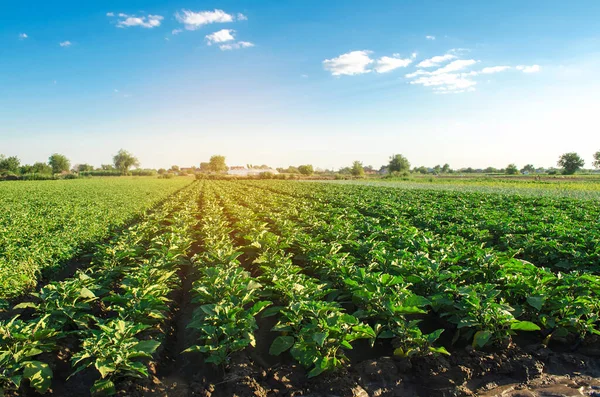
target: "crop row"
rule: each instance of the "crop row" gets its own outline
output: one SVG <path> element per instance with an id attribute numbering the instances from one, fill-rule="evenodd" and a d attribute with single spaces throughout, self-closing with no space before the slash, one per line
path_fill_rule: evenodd
<path id="1" fill-rule="evenodd" d="M 69 378 L 92 367 L 96 374 L 96 380 L 91 388 L 92 393 L 115 394 L 115 381 L 125 378 L 148 377 L 147 362 L 162 343 L 164 336 L 164 327 L 171 310 L 170 294 L 179 287 L 178 267 L 189 251 L 193 238 L 192 230 L 195 224 L 197 184 L 176 194 L 174 198 L 108 243 L 98 246 L 90 268 L 79 272 L 73 277 L 46 285 L 26 300 L 14 307 L 14 311 L 23 311 L 9 320 L 0 322 L 0 391 L 19 388 L 23 379 L 27 379 L 31 387 L 42 394 L 52 386 L 53 368 L 57 366 L 56 357 L 67 355 L 71 362 L 72 372 Z"/>
<path id="2" fill-rule="evenodd" d="M 0 217 L 0 299 L 16 297 L 34 288 L 42 273 L 47 274 L 52 273 L 67 262 L 92 249 L 94 244 L 107 238 L 116 230 L 123 227 L 174 192 L 190 182 L 182 180 L 173 180 L 117 178 L 113 179 L 56 181 L 51 183 L 39 182 L 14 183 L 8 182 L 0 184 L 0 206 L 2 210 Z"/>

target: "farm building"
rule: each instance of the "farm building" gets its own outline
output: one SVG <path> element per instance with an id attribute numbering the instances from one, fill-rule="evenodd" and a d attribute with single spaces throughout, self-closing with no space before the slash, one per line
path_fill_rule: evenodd
<path id="1" fill-rule="evenodd" d="M 279 172 L 272 168 L 247 168 L 243 166 L 231 166 L 228 171 L 228 175 L 243 176 L 257 176 L 261 174 L 266 172 L 274 174 L 279 174 Z"/>

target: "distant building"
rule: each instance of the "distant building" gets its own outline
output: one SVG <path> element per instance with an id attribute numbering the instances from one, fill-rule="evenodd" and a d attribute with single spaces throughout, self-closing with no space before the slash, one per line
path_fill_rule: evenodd
<path id="1" fill-rule="evenodd" d="M 279 174 L 278 170 L 271 168 L 247 168 L 243 166 L 233 166 L 229 168 L 227 175 L 244 176 L 257 176 L 261 174 L 266 172 L 274 174 Z"/>

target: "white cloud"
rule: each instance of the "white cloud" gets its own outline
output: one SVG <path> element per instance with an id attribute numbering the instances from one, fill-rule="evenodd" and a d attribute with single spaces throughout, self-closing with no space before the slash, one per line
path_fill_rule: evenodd
<path id="1" fill-rule="evenodd" d="M 108 17 L 113 17 L 116 15 L 112 12 L 107 12 L 106 15 Z"/>
<path id="2" fill-rule="evenodd" d="M 478 61 L 471 59 L 469 60 L 456 60 L 452 62 L 441 68 L 430 73 L 433 75 L 437 75 L 444 74 L 461 70 L 478 62 Z"/>
<path id="3" fill-rule="evenodd" d="M 442 74 L 423 76 L 415 80 L 410 82 L 410 84 L 415 84 L 422 85 L 426 87 L 433 87 L 434 91 L 439 92 L 455 92 L 453 93 L 463 92 L 466 90 L 474 90 L 474 87 L 477 83 L 471 79 L 462 74 L 446 73 L 447 74 Z"/>
<path id="4" fill-rule="evenodd" d="M 162 21 L 165 17 L 158 15 L 151 15 L 139 17 L 134 16 L 130 16 L 126 14 L 120 13 L 118 17 L 125 18 L 117 22 L 117 26 L 121 28 L 131 27 L 138 26 L 146 28 L 154 28 L 160 26 Z"/>
<path id="5" fill-rule="evenodd" d="M 437 69 L 433 71 L 419 70 L 405 76 L 408 78 L 416 78 L 409 84 L 415 84 L 433 88 L 434 92 L 439 93 L 456 93 L 474 90 L 477 83 L 471 77 L 478 75 L 478 72 L 471 72 L 455 73 L 477 63 L 478 61 L 470 59 L 468 60 L 456 60 L 451 62 L 445 66 Z"/>
<path id="6" fill-rule="evenodd" d="M 518 65 L 516 68 L 516 69 L 521 71 L 524 73 L 535 73 L 540 71 L 541 69 L 541 67 L 540 66 L 536 64 L 537 65 L 529 65 L 531 66 L 523 65 Z"/>
<path id="7" fill-rule="evenodd" d="M 28 37 L 29 36 L 25 33 L 20 33 L 19 36 L 19 38 L 23 40 L 23 39 L 27 39 Z"/>
<path id="8" fill-rule="evenodd" d="M 409 58 L 403 59 L 399 57 L 399 54 L 393 54 L 393 57 L 384 56 L 378 59 L 375 67 L 375 71 L 379 73 L 385 73 L 402 67 L 406 67 L 413 62 L 413 58 Z"/>
<path id="9" fill-rule="evenodd" d="M 233 22 L 234 18 L 233 16 L 221 10 L 217 9 L 213 11 L 205 11 L 195 12 L 183 9 L 181 13 L 177 13 L 176 17 L 179 22 L 184 24 L 187 30 L 195 30 L 206 24 L 219 23 Z"/>
<path id="10" fill-rule="evenodd" d="M 487 67 L 483 68 L 480 72 L 482 74 L 491 74 L 498 73 L 504 71 L 505 71 L 511 68 L 510 66 L 494 66 L 492 67 Z"/>
<path id="11" fill-rule="evenodd" d="M 424 37 L 428 40 L 435 40 L 436 38 L 436 37 L 432 35 L 428 35 Z"/>
<path id="12" fill-rule="evenodd" d="M 254 47 L 254 44 L 250 42 L 244 41 L 238 41 L 240 42 L 229 44 L 224 44 L 219 46 L 219 47 L 222 51 L 233 50 L 237 49 Z"/>
<path id="13" fill-rule="evenodd" d="M 248 20 L 247 16 L 241 13 L 238 13 L 237 16 L 237 20 L 240 21 L 244 21 Z"/>
<path id="14" fill-rule="evenodd" d="M 61 42 L 58 44 L 62 47 L 68 47 L 72 45 L 72 43 L 71 42 L 67 40 L 68 41 Z"/>
<path id="15" fill-rule="evenodd" d="M 368 73 L 372 70 L 367 69 L 367 67 L 374 62 L 369 56 L 372 51 L 363 50 L 355 51 L 343 54 L 335 58 L 323 60 L 324 69 L 331 72 L 333 76 L 348 75 L 352 75 Z"/>
<path id="16" fill-rule="evenodd" d="M 171 35 L 178 35 L 180 33 L 184 31 L 181 29 L 173 29 L 171 33 L 173 34 Z"/>
<path id="17" fill-rule="evenodd" d="M 235 40 L 234 34 L 236 30 L 228 29 L 223 29 L 218 31 L 211 34 L 205 36 L 206 39 L 208 43 L 208 45 L 211 45 L 215 43 L 221 43 Z"/>
<path id="18" fill-rule="evenodd" d="M 426 68 L 439 66 L 439 64 L 449 61 L 453 59 L 457 58 L 456 55 L 450 54 L 444 54 L 446 55 L 436 56 L 430 58 L 420 62 L 417 66 L 418 67 L 422 67 Z"/>

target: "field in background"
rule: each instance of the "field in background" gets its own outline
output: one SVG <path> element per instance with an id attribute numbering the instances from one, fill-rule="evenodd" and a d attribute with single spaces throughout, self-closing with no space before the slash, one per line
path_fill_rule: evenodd
<path id="1" fill-rule="evenodd" d="M 35 285 L 42 271 L 50 272 L 56 270 L 94 244 L 111 235 L 111 231 L 121 227 L 175 191 L 190 183 L 189 179 L 178 178 L 166 180 L 149 177 L 122 177 L 48 181 L 20 181 L 0 183 L 0 278 L 0 298 L 16 296 Z"/>
<path id="2" fill-rule="evenodd" d="M 411 178 L 407 180 L 365 179 L 343 180 L 323 180 L 323 182 L 339 184 L 354 184 L 371 186 L 394 187 L 405 189 L 424 189 L 471 192 L 495 193 L 513 195 L 556 197 L 565 197 L 596 200 L 600 199 L 600 178 L 596 176 L 588 176 L 584 178 L 563 177 L 550 177 L 539 180 L 529 177 L 486 178 L 482 177 L 447 177 L 424 176 Z"/>

